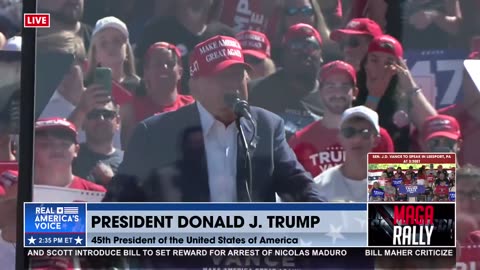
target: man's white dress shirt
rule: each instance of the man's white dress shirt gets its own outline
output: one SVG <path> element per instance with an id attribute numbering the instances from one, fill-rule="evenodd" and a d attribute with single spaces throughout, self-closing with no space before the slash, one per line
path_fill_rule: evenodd
<path id="1" fill-rule="evenodd" d="M 213 115 L 209 112 L 197 101 L 198 112 L 199 111 L 207 160 L 209 184 L 210 198 L 212 202 L 237 202 L 236 174 L 237 172 L 237 137 L 238 131 L 234 121 L 227 127 L 221 122 L 215 119 Z"/>

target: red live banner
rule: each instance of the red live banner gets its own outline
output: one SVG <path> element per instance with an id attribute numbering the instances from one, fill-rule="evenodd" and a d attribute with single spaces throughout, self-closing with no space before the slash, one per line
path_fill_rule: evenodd
<path id="1" fill-rule="evenodd" d="M 48 13 L 24 13 L 24 28 L 49 28 L 50 26 L 50 14 Z"/>
<path id="2" fill-rule="evenodd" d="M 368 158 L 368 163 L 371 164 L 417 164 L 421 165 L 432 164 L 444 164 L 449 163 L 456 164 L 456 158 L 455 153 L 392 153 L 369 153 Z"/>

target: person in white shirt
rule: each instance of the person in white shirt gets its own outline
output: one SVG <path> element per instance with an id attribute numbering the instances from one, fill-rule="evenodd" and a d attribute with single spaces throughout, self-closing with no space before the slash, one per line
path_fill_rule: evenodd
<path id="1" fill-rule="evenodd" d="M 366 202 L 368 198 L 368 186 L 367 163 L 368 153 L 378 144 L 380 127 L 379 128 L 378 114 L 374 111 L 364 106 L 357 106 L 346 110 L 342 115 L 339 138 L 340 143 L 345 150 L 346 159 L 344 163 L 328 169 L 315 178 L 314 180 L 322 196 L 329 201 L 341 201 Z"/>
<path id="2" fill-rule="evenodd" d="M 2 263 L 2 269 L 15 269 L 15 245 L 14 243 L 10 243 L 6 241 L 2 238 L 0 236 L 0 260 Z"/>
<path id="3" fill-rule="evenodd" d="M 15 36 L 8 39 L 2 49 L 2 50 L 7 51 L 21 51 L 22 43 L 22 37 L 20 36 Z"/>

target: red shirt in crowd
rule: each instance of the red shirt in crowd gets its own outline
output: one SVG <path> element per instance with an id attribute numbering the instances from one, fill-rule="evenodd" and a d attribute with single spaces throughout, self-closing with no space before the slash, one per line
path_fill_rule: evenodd
<path id="1" fill-rule="evenodd" d="M 409 178 L 405 177 L 403 179 L 403 184 L 406 185 L 411 185 L 412 183 L 412 179 L 407 179 Z"/>
<path id="2" fill-rule="evenodd" d="M 299 162 L 303 165 L 305 169 L 311 173 L 313 177 L 317 176 L 322 172 L 331 167 L 341 164 L 345 161 L 345 153 L 338 140 L 339 129 L 329 129 L 324 127 L 321 120 L 320 120 L 305 127 L 290 138 L 289 143 L 296 155 Z M 372 152 L 394 152 L 393 142 L 390 136 L 386 130 L 381 127 L 380 134 L 380 141 L 378 146 Z"/>
<path id="3" fill-rule="evenodd" d="M 75 189 L 93 191 L 102 192 L 106 192 L 106 189 L 102 186 L 89 181 L 84 179 L 77 176 L 74 176 L 74 178 L 70 185 L 69 184 L 68 188 Z M 0 186 L 0 196 L 5 195 L 5 191 L 3 186 L 1 184 Z M 16 175 L 18 175 L 18 171 L 16 171 L 10 170 L 10 172 Z"/>
<path id="4" fill-rule="evenodd" d="M 102 186 L 89 181 L 76 176 L 74 176 L 74 178 L 72 182 L 69 186 L 69 188 L 83 190 L 93 191 L 102 192 L 106 192 L 106 189 Z"/>
<path id="5" fill-rule="evenodd" d="M 186 95 L 182 95 L 178 94 L 175 102 L 171 105 L 163 107 L 160 107 L 154 103 L 152 101 L 148 96 L 135 97 L 132 101 L 133 108 L 135 113 L 135 117 L 136 121 L 140 122 L 147 118 L 159 113 L 174 111 L 182 107 L 190 104 L 196 101 L 190 96 Z"/>
<path id="6" fill-rule="evenodd" d="M 445 195 L 444 196 L 449 194 L 449 187 L 447 186 L 442 186 L 440 185 L 435 188 L 435 194 L 441 195 Z"/>
<path id="7" fill-rule="evenodd" d="M 428 175 L 426 178 L 427 182 L 431 185 L 433 185 L 434 181 L 435 183 L 435 179 L 434 175 Z"/>

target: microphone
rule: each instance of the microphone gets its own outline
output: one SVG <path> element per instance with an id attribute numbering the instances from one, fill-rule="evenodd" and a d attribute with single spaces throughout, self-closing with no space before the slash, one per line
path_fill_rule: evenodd
<path id="1" fill-rule="evenodd" d="M 247 101 L 244 100 L 239 97 L 238 89 L 235 94 L 226 94 L 224 97 L 225 104 L 232 108 L 233 112 L 235 113 L 238 118 L 243 117 L 252 122 L 253 122 L 252 115 L 251 117 L 250 111 L 250 107 Z"/>

